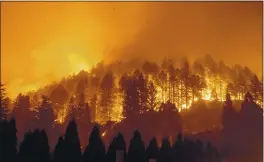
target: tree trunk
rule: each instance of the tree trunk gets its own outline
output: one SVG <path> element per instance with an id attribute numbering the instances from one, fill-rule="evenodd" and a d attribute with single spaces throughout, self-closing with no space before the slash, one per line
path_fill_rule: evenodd
<path id="1" fill-rule="evenodd" d="M 194 88 L 192 88 L 192 105 L 194 102 Z"/>
<path id="2" fill-rule="evenodd" d="M 188 98 L 188 90 L 187 83 L 185 83 L 185 102 L 187 108 Z M 187 81 L 186 80 L 186 82 L 187 82 Z"/>
<path id="3" fill-rule="evenodd" d="M 172 89 L 172 103 L 175 104 L 175 102 L 174 98 L 175 96 L 174 97 L 175 92 L 175 82 L 173 80 Z"/>
<path id="4" fill-rule="evenodd" d="M 223 101 L 222 89 L 222 85 L 221 78 L 219 79 L 220 81 L 219 85 L 220 87 L 220 100 Z"/>

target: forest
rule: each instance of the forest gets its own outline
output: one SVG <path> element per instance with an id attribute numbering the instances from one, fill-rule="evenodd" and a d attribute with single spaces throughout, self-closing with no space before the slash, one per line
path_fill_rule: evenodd
<path id="1" fill-rule="evenodd" d="M 261 108 L 255 103 L 251 94 L 247 93 L 238 113 L 233 107 L 231 98 L 229 94 L 226 95 L 226 100 L 224 103 L 222 118 L 223 128 L 220 133 L 222 145 L 222 149 L 212 146 L 210 141 L 205 142 L 194 138 L 193 136 L 184 135 L 179 131 L 176 140 L 172 140 L 164 136 L 160 145 L 155 137 L 151 139 L 148 146 L 145 146 L 140 132 L 136 129 L 134 131 L 128 147 L 126 147 L 126 141 L 122 133 L 118 133 L 113 138 L 109 145 L 105 145 L 100 132 L 99 125 L 95 124 L 92 129 L 89 137 L 87 146 L 82 147 L 79 137 L 77 124 L 74 119 L 69 122 L 66 129 L 65 134 L 59 137 L 54 150 L 50 149 L 48 133 L 43 129 L 36 128 L 34 131 L 29 130 L 24 135 L 23 141 L 20 144 L 17 139 L 17 130 L 16 125 L 18 124 L 13 117 L 9 120 L 4 119 L 0 121 L 0 135 L 1 139 L 0 152 L 0 159 L 4 162 L 33 162 L 37 161 L 46 162 L 129 162 L 137 161 L 142 162 L 152 161 L 163 162 L 181 161 L 179 162 L 219 162 L 223 161 L 238 162 L 245 162 L 251 160 L 257 162 L 262 161 L 262 155 L 263 151 L 262 145 L 263 141 L 262 130 L 262 122 L 263 112 Z"/>
<path id="2" fill-rule="evenodd" d="M 56 148 L 57 139 L 67 130 L 73 118 L 77 124 L 80 141 L 80 145 L 83 151 L 88 142 L 88 133 L 92 132 L 96 124 L 100 125 L 102 139 L 106 145 L 110 145 L 111 141 L 118 132 L 123 132 L 126 144 L 133 136 L 133 132 L 136 128 L 141 132 L 143 142 L 148 142 L 155 136 L 158 145 L 163 146 L 165 136 L 172 143 L 177 132 L 182 132 L 185 137 L 205 139 L 212 142 L 226 157 L 230 151 L 234 155 L 249 149 L 250 144 L 243 141 L 256 136 L 253 146 L 255 153 L 249 153 L 251 157 L 259 157 L 260 147 L 254 143 L 260 141 L 259 135 L 262 134 L 261 120 L 263 116 L 262 106 L 263 102 L 263 82 L 249 68 L 238 65 L 229 67 L 222 61 L 215 61 L 211 56 L 207 55 L 190 63 L 186 58 L 179 60 L 171 58 L 166 58 L 160 63 L 138 60 L 132 60 L 128 62 L 117 61 L 109 64 L 99 63 L 92 68 L 63 78 L 59 81 L 50 84 L 35 91 L 31 91 L 25 94 L 20 94 L 14 99 L 8 98 L 8 89 L 6 90 L 4 84 L 1 84 L 1 119 L 6 120 L 16 119 L 17 136 L 19 140 L 18 145 L 22 146 L 24 135 L 28 130 L 43 129 L 49 138 L 48 142 L 52 151 Z M 241 140 L 244 148 L 233 148 L 232 142 L 242 147 Z M 240 138 L 235 137 L 241 131 Z M 226 142 L 230 145 L 225 146 Z"/>
<path id="3" fill-rule="evenodd" d="M 141 139 L 141 135 L 139 131 L 135 130 L 129 144 L 128 148 L 126 148 L 126 143 L 122 134 L 118 133 L 113 139 L 107 150 L 101 138 L 100 130 L 98 126 L 94 126 L 90 135 L 88 144 L 83 153 L 82 152 L 77 129 L 77 125 L 74 120 L 70 121 L 68 125 L 64 136 L 60 136 L 56 145 L 54 152 L 50 153 L 48 141 L 48 137 L 45 130 L 36 129 L 35 131 L 26 133 L 22 142 L 19 147 L 19 151 L 17 151 L 16 144 L 17 146 L 16 135 L 16 128 L 15 126 L 16 122 L 13 118 L 12 120 L 1 122 L 1 130 L 5 130 L 1 133 L 1 137 L 5 139 L 1 148 L 1 161 L 6 162 L 34 162 L 38 161 L 43 162 L 114 162 L 118 161 L 123 162 L 132 162 L 136 161 L 141 162 L 146 162 L 150 159 L 160 162 L 180 161 L 182 162 L 186 161 L 191 162 L 197 161 L 204 162 L 220 162 L 221 158 L 216 149 L 209 143 L 205 144 L 198 140 L 194 141 L 189 139 L 183 139 L 182 135 L 179 133 L 177 139 L 172 146 L 167 137 L 163 139 L 161 147 L 159 147 L 155 138 L 152 139 L 147 147 Z"/>

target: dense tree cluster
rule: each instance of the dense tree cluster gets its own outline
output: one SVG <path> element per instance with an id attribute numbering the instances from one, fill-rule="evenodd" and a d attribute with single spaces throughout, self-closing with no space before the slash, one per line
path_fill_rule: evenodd
<path id="1" fill-rule="evenodd" d="M 76 123 L 74 120 L 70 121 L 67 127 L 65 135 L 60 137 L 59 138 L 55 148 L 54 152 L 50 152 L 47 134 L 46 134 L 45 130 L 41 130 L 37 129 L 33 132 L 29 131 L 24 135 L 24 139 L 19 146 L 19 150 L 17 150 L 16 126 L 16 121 L 13 119 L 9 121 L 3 121 L 0 123 L 1 129 L 1 137 L 4 139 L 1 145 L 1 152 L 0 156 L 2 162 L 33 162 L 37 161 L 44 162 L 116 162 L 116 158 L 122 158 L 124 162 L 132 162 L 136 161 L 143 162 L 148 162 L 149 159 L 155 159 L 160 162 L 180 161 L 185 162 L 185 161 L 192 162 L 198 161 L 203 162 L 220 162 L 221 158 L 217 150 L 209 142 L 206 146 L 199 140 L 195 141 L 188 139 L 184 139 L 181 134 L 178 135 L 178 139 L 172 143 L 166 138 L 162 141 L 161 147 L 158 147 L 158 144 L 155 138 L 151 139 L 149 146 L 145 147 L 144 143 L 141 138 L 141 135 L 139 131 L 134 131 L 133 136 L 130 141 L 128 148 L 126 147 L 126 143 L 122 134 L 118 133 L 106 149 L 101 137 L 100 131 L 98 126 L 94 126 L 89 138 L 89 143 L 82 154 Z"/>
<path id="2" fill-rule="evenodd" d="M 176 158 L 179 161 L 204 161 L 209 162 L 221 160 L 219 153 L 223 157 L 227 158 L 231 156 L 238 156 L 245 155 L 245 158 L 254 159 L 254 161 L 260 161 L 262 154 L 262 124 L 263 110 L 256 103 L 250 93 L 247 93 L 241 106 L 240 111 L 234 110 L 232 102 L 229 93 L 226 97 L 223 110 L 222 121 L 223 128 L 220 134 L 222 141 L 222 145 L 219 152 L 209 144 L 205 146 L 199 141 L 194 141 L 180 135 L 174 145 L 169 138 L 163 138 L 160 149 L 157 147 L 158 143 L 156 139 L 152 139 L 147 149 L 142 141 L 146 141 L 146 138 L 142 138 L 140 133 L 136 130 L 131 138 L 130 144 L 126 153 L 126 141 L 122 134 L 118 134 L 109 145 L 108 149 L 105 148 L 98 125 L 94 127 L 91 132 L 88 146 L 83 148 L 79 139 L 78 127 L 75 120 L 71 120 L 67 126 L 65 135 L 60 137 L 54 150 L 52 156 L 50 153 L 48 135 L 48 131 L 44 131 L 45 125 L 41 128 L 34 131 L 28 131 L 24 136 L 24 140 L 19 142 L 16 135 L 17 131 L 15 119 L 8 120 L 2 120 L 0 125 L 1 129 L 0 136 L 6 140 L 1 141 L 1 157 L 6 161 L 50 161 L 51 158 L 54 161 L 113 161 L 115 158 L 115 152 L 119 150 L 123 151 L 125 161 L 145 161 L 150 158 L 159 161 L 175 161 Z M 146 132 L 154 132 L 151 130 L 159 129 L 159 122 L 155 123 L 155 118 L 150 120 L 156 125 L 152 129 L 149 124 L 143 123 L 150 121 L 146 118 L 155 114 L 164 116 L 163 120 L 168 120 L 163 126 L 163 136 L 170 135 L 174 132 L 181 132 L 181 121 L 176 120 L 181 118 L 174 104 L 167 102 L 161 106 L 161 112 L 150 111 L 137 116 L 138 121 L 128 118 L 123 121 L 130 123 L 130 124 L 119 123 L 129 128 L 139 128 L 139 130 L 143 130 L 143 134 L 148 136 Z M 46 108 L 50 106 L 50 102 L 47 98 L 43 97 L 40 115 L 44 115 L 47 121 L 51 121 L 49 114 Z M 19 152 L 16 148 L 19 143 Z M 27 101 L 27 96 L 23 102 Z M 120 126 L 116 126 L 116 131 Z M 84 150 L 83 156 L 81 150 Z M 169 126 L 166 129 L 165 125 Z M 49 130 L 49 127 L 45 129 Z M 171 132 L 165 132 L 169 130 Z"/>
<path id="3" fill-rule="evenodd" d="M 7 96 L 6 90 L 3 84 L 1 84 L 0 87 L 0 100 L 1 104 L 0 111 L 0 120 L 4 120 L 8 119 L 10 112 L 9 108 L 10 100 Z"/>
<path id="4" fill-rule="evenodd" d="M 223 132 L 223 145 L 224 153 L 227 156 L 234 155 L 241 156 L 241 154 L 246 155 L 242 157 L 248 160 L 253 161 L 260 161 L 263 154 L 263 146 L 262 148 L 263 140 L 263 109 L 260 108 L 253 99 L 253 97 L 250 93 L 246 93 L 243 101 L 241 107 L 241 111 L 236 111 L 234 108 L 229 94 L 227 94 L 222 117 L 223 127 L 222 134 Z M 250 155 L 252 156 L 245 156 Z"/>
<path id="5" fill-rule="evenodd" d="M 129 62 L 115 62 L 111 64 L 105 64 L 101 61 L 89 71 L 82 71 L 75 75 L 69 76 L 56 83 L 51 84 L 41 88 L 35 92 L 30 92 L 27 94 L 19 94 L 13 102 L 7 97 L 5 87 L 1 83 L 1 106 L 0 113 L 1 121 L 15 117 L 17 122 L 16 126 L 18 130 L 17 134 L 19 140 L 23 140 L 23 134 L 29 130 L 40 129 L 45 129 L 45 133 L 49 138 L 49 144 L 53 149 L 56 143 L 56 139 L 68 129 L 67 126 L 74 117 L 79 131 L 78 133 L 82 149 L 85 150 L 83 146 L 87 145 L 86 137 L 88 132 L 92 132 L 94 123 L 100 124 L 108 143 L 113 136 L 118 132 L 123 132 L 126 143 L 131 137 L 131 133 L 130 129 L 136 128 L 143 134 L 142 141 L 149 141 L 155 134 L 159 142 L 161 137 L 167 136 L 171 138 L 175 131 L 192 132 L 198 132 L 205 131 L 216 127 L 223 128 L 225 143 L 236 143 L 251 135 L 243 132 L 242 124 L 253 129 L 246 132 L 257 132 L 260 119 L 259 115 L 255 115 L 260 111 L 258 105 L 262 105 L 263 101 L 263 83 L 249 68 L 238 65 L 231 67 L 225 65 L 222 61 L 216 62 L 208 55 L 206 57 L 195 61 L 191 64 L 185 59 L 179 63 L 172 59 L 164 59 L 160 65 L 154 62 L 133 60 Z M 238 100 L 243 103 L 238 113 L 234 108 L 230 109 L 226 107 L 232 107 L 231 100 L 236 104 Z M 37 132 L 29 133 L 27 137 L 44 138 L 42 130 Z M 235 138 L 239 141 L 234 141 L 230 132 L 239 132 L 244 135 L 240 138 Z M 222 107 L 224 95 L 228 93 L 229 94 L 224 109 Z M 164 144 L 165 151 L 169 148 L 165 139 Z M 63 143 L 65 137 L 60 137 L 60 143 Z M 220 118 L 223 111 L 223 119 Z M 37 135 L 42 131 L 42 135 Z M 227 151 L 229 146 L 225 146 Z M 253 119 L 254 115 L 258 116 Z"/>
<path id="6" fill-rule="evenodd" d="M 250 92 L 258 104 L 262 105 L 263 97 L 262 99 L 263 83 L 249 68 L 238 65 L 231 67 L 228 66 L 222 61 L 217 62 L 208 55 L 203 58 L 195 61 L 191 64 L 184 58 L 180 63 L 170 58 L 165 58 L 160 65 L 154 62 L 133 60 L 129 62 L 114 62 L 110 64 L 105 64 L 101 62 L 96 65 L 88 72 L 82 71 L 76 75 L 69 76 L 56 83 L 53 83 L 34 92 L 28 92 L 30 104 L 31 111 L 36 109 L 41 103 L 41 99 L 43 95 L 49 98 L 52 104 L 54 115 L 58 122 L 66 121 L 67 116 L 72 115 L 80 119 L 80 115 L 88 112 L 85 108 L 89 109 L 89 119 L 93 122 L 105 123 L 109 121 L 120 121 L 130 115 L 140 114 L 152 110 L 158 111 L 162 103 L 170 102 L 176 106 L 180 111 L 190 107 L 200 100 L 213 100 L 224 101 L 224 95 L 228 92 L 233 100 L 242 100 L 246 92 Z M 23 95 L 19 95 L 15 101 L 18 101 Z M 1 85 L 1 92 L 5 89 Z M 8 103 L 8 98 L 4 101 Z"/>

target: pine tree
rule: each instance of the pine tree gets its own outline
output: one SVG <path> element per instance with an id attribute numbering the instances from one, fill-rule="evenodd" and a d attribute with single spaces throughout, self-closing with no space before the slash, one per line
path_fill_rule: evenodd
<path id="1" fill-rule="evenodd" d="M 236 146 L 236 139 L 234 139 L 238 130 L 239 130 L 239 118 L 238 114 L 235 110 L 232 104 L 231 98 L 229 94 L 226 94 L 226 100 L 224 103 L 224 107 L 222 117 L 223 134 L 224 140 L 224 145 L 225 151 L 230 151 L 232 147 L 234 150 L 234 146 Z"/>
<path id="2" fill-rule="evenodd" d="M 206 86 L 204 81 L 198 76 L 200 75 L 193 74 L 190 76 L 189 83 L 190 87 L 192 96 L 192 104 L 194 101 L 195 97 L 199 98 L 201 97 L 201 93 L 203 89 Z"/>
<path id="3" fill-rule="evenodd" d="M 77 129 L 77 125 L 73 119 L 68 125 L 66 129 L 66 132 L 64 137 L 65 145 L 65 159 L 67 159 L 67 162 L 80 162 L 81 158 L 81 147 L 79 138 Z"/>
<path id="4" fill-rule="evenodd" d="M 240 72 L 236 80 L 238 93 L 239 95 L 239 97 L 241 100 L 246 92 L 246 88 L 247 90 L 246 86 L 246 82 L 245 78 L 241 72 Z"/>
<path id="5" fill-rule="evenodd" d="M 73 119 L 73 118 L 77 117 L 77 113 L 76 109 L 77 109 L 76 103 L 76 99 L 75 96 L 72 96 L 69 101 L 67 107 L 67 111 L 68 113 L 67 118 L 67 122 L 65 123 L 68 123 L 68 121 Z"/>
<path id="6" fill-rule="evenodd" d="M 40 128 L 45 129 L 49 135 L 52 133 L 52 129 L 54 126 L 54 114 L 51 102 L 48 97 L 44 96 L 42 96 L 42 102 L 39 108 L 39 123 Z"/>
<path id="7" fill-rule="evenodd" d="M 7 117 L 9 112 L 8 107 L 6 90 L 3 84 L 1 84 L 0 87 L 0 96 L 1 94 L 0 98 L 1 96 L 0 100 L 1 104 L 0 111 L 0 121 L 5 120 L 7 120 Z"/>
<path id="8" fill-rule="evenodd" d="M 116 152 L 119 151 L 123 151 L 124 154 L 123 155 L 124 160 L 126 156 L 126 143 L 125 143 L 123 135 L 120 133 L 119 132 L 115 138 L 114 136 L 114 138 L 109 146 L 107 154 L 107 162 L 115 162 L 117 161 Z"/>
<path id="9" fill-rule="evenodd" d="M 252 93 L 253 98 L 258 101 L 259 100 L 261 95 L 262 95 L 261 87 L 261 83 L 256 75 L 254 75 L 250 81 L 250 89 Z"/>
<path id="10" fill-rule="evenodd" d="M 65 159 L 65 156 L 64 156 L 66 152 L 65 149 L 65 142 L 62 136 L 60 136 L 57 143 L 55 147 L 55 149 L 52 162 L 64 162 L 68 159 Z"/>
<path id="11" fill-rule="evenodd" d="M 147 146 L 146 152 L 148 159 L 156 159 L 156 161 L 159 157 L 159 150 L 156 138 L 155 138 L 151 139 L 151 140 L 148 147 Z"/>
<path id="12" fill-rule="evenodd" d="M 26 162 L 24 161 L 31 162 L 32 162 L 37 159 L 35 159 L 37 155 L 33 156 L 31 155 L 36 151 L 35 149 L 33 153 L 34 146 L 33 148 L 33 142 L 35 142 L 33 137 L 33 133 L 29 131 L 30 132 L 26 132 L 24 136 L 24 139 L 19 146 L 19 151 L 17 157 L 17 161 L 20 162 Z"/>
<path id="13" fill-rule="evenodd" d="M 101 118 L 105 120 L 103 121 L 106 122 L 110 120 L 112 108 L 114 101 L 114 88 L 115 86 L 114 81 L 114 77 L 112 72 L 108 72 L 104 77 L 101 83 L 100 88 L 100 105 L 101 109 L 100 114 L 101 112 Z"/>
<path id="14" fill-rule="evenodd" d="M 91 121 L 94 122 L 96 121 L 97 117 L 97 106 L 98 102 L 97 104 L 98 101 L 97 96 L 95 93 L 90 102 L 91 114 Z"/>
<path id="15" fill-rule="evenodd" d="M 21 94 L 19 94 L 16 99 L 14 105 L 14 107 L 13 112 L 14 110 L 14 115 L 16 118 L 16 124 L 18 131 L 18 137 L 19 139 L 22 138 L 24 132 L 27 132 L 29 130 L 30 126 L 29 126 L 32 121 L 31 122 L 31 117 L 32 113 L 30 111 L 31 104 L 30 103 L 29 96 L 25 96 Z"/>
<path id="16" fill-rule="evenodd" d="M 50 99 L 54 107 L 56 105 L 60 106 L 63 106 L 69 98 L 69 94 L 68 92 L 63 85 L 59 84 L 60 85 L 57 85 L 55 89 L 51 92 Z"/>
<path id="17" fill-rule="evenodd" d="M 155 110 L 157 109 L 159 104 L 158 102 L 157 95 L 157 91 L 154 85 L 153 81 L 150 81 L 148 85 L 148 93 L 149 91 L 148 96 L 147 105 L 150 110 Z"/>
<path id="18" fill-rule="evenodd" d="M 0 160 L 2 160 L 4 162 L 13 162 L 17 159 L 15 159 L 17 151 L 17 142 L 16 131 L 17 133 L 16 127 L 16 123 L 15 119 L 11 119 L 10 121 L 3 121 L 0 123 L 1 125 L 1 129 L 0 136 L 2 140 L 1 139 L 0 146 L 0 152 L 1 157 Z"/>
<path id="19" fill-rule="evenodd" d="M 185 101 L 181 103 L 183 103 L 187 106 L 188 105 L 189 95 L 190 88 L 189 84 L 190 74 L 190 69 L 189 64 L 188 62 L 184 62 L 184 65 L 182 69 L 181 70 L 181 79 L 183 83 L 183 85 L 181 87 L 181 94 L 183 98 L 180 99 L 183 101 Z"/>
<path id="20" fill-rule="evenodd" d="M 181 162 L 185 162 L 185 156 L 184 147 L 184 143 L 183 138 L 181 133 L 179 133 L 178 136 L 177 140 L 174 144 L 173 146 L 173 150 L 172 150 L 174 155 L 173 157 L 173 161 Z"/>
<path id="21" fill-rule="evenodd" d="M 159 162 L 171 162 L 172 160 L 172 151 L 168 138 L 164 138 L 166 139 L 163 139 L 161 148 L 160 149 L 160 155 L 158 161 Z"/>
<path id="22" fill-rule="evenodd" d="M 232 96 L 236 98 L 237 96 L 237 92 L 234 86 L 234 83 L 230 82 L 229 84 L 228 82 L 227 89 L 227 93 L 228 93 Z"/>
<path id="23" fill-rule="evenodd" d="M 162 99 L 161 97 L 162 102 L 166 102 L 166 93 L 167 89 L 166 85 L 167 75 L 165 72 L 165 71 L 162 70 L 159 75 L 159 82 L 161 86 L 162 92 L 162 97 L 161 95 Z"/>
<path id="24" fill-rule="evenodd" d="M 130 144 L 128 150 L 128 154 L 127 161 L 130 162 L 136 162 L 134 161 L 141 162 L 146 162 L 147 158 L 145 153 L 145 149 L 143 141 L 142 141 L 140 133 L 136 130 L 134 133 L 134 135 L 130 141 Z"/>
<path id="25" fill-rule="evenodd" d="M 36 142 L 38 142 L 38 146 L 40 157 L 39 155 L 39 160 L 37 161 L 42 162 L 49 162 L 51 160 L 50 157 L 50 151 L 49 153 L 50 149 L 49 146 L 48 137 L 45 131 L 46 130 L 42 130 L 41 132 L 40 130 L 39 137 Z"/>
<path id="26" fill-rule="evenodd" d="M 104 162 L 105 160 L 105 147 L 103 142 L 101 138 L 100 131 L 98 126 L 95 126 L 92 131 L 89 138 L 89 143 L 84 152 L 83 157 L 83 162 Z"/>
<path id="27" fill-rule="evenodd" d="M 49 162 L 50 160 L 49 148 L 47 135 L 46 135 L 45 131 L 39 131 L 37 128 L 33 133 L 29 132 L 26 133 L 24 139 L 21 144 L 19 148 L 19 152 L 17 158 L 18 161 L 25 162 L 25 161 L 30 162 L 40 161 L 41 162 Z"/>
<path id="28" fill-rule="evenodd" d="M 139 100 L 140 112 L 146 112 L 147 110 L 147 105 L 148 95 L 148 91 L 147 82 L 142 73 L 140 71 L 140 73 L 137 79 L 137 87 L 135 88 L 138 88 L 139 96 Z"/>
<path id="29" fill-rule="evenodd" d="M 123 116 L 126 117 L 130 117 L 140 113 L 139 96 L 139 92 L 137 88 L 137 84 L 135 76 L 131 76 L 126 79 L 123 84 L 124 86 L 124 93 L 123 110 Z"/>
<path id="30" fill-rule="evenodd" d="M 174 98 L 175 98 L 174 94 L 175 95 L 176 79 L 176 71 L 173 65 L 170 65 L 168 70 L 169 72 L 169 84 L 170 82 L 169 87 L 169 100 L 173 103 L 175 103 Z"/>

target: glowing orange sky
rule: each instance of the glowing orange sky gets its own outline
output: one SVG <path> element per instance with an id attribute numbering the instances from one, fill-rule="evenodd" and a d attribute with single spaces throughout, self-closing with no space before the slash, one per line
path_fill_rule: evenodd
<path id="1" fill-rule="evenodd" d="M 159 2 L 155 3 L 141 2 L 77 2 L 1 2 L 1 79 L 7 86 L 10 95 L 14 96 L 20 91 L 25 91 L 32 88 L 37 87 L 81 69 L 90 67 L 98 61 L 102 59 L 109 61 L 117 59 L 129 59 L 135 57 L 148 58 L 152 60 L 160 60 L 164 55 L 183 56 L 196 58 L 209 53 L 216 59 L 223 59 L 227 64 L 232 65 L 236 63 L 249 66 L 255 72 L 260 75 L 262 71 L 262 2 L 166 2 Z"/>

